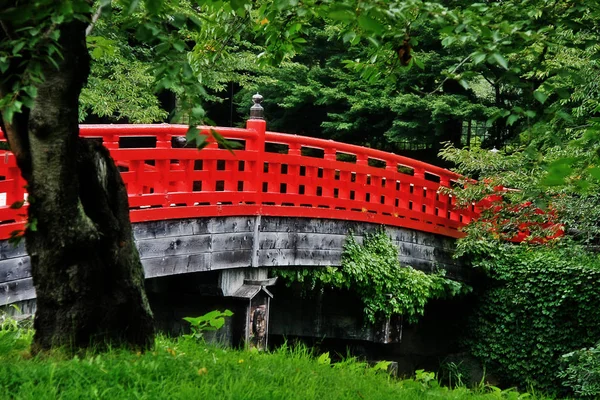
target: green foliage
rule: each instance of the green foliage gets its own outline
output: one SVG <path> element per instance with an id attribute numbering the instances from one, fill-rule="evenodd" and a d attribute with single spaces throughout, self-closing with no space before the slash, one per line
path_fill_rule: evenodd
<path id="1" fill-rule="evenodd" d="M 0 359 L 10 359 L 18 357 L 22 352 L 26 352 L 32 340 L 34 331 L 33 332 L 31 319 L 20 321 L 11 316 L 4 311 L 0 311 Z"/>
<path id="2" fill-rule="evenodd" d="M 2 21 L 2 34 L 0 38 L 0 72 L 2 77 L 0 95 L 0 108 L 3 120 L 10 123 L 14 115 L 32 107 L 37 93 L 36 85 L 43 81 L 42 66 L 47 65 L 58 66 L 58 61 L 63 57 L 58 41 L 60 34 L 60 24 L 76 20 L 86 20 L 87 14 L 91 12 L 91 7 L 89 3 L 83 0 L 69 1 L 36 0 L 27 4 L 3 4 L 0 10 L 0 21 Z M 18 34 L 14 35 L 7 31 L 7 27 L 15 29 Z"/>
<path id="3" fill-rule="evenodd" d="M 185 317 L 184 320 L 190 323 L 191 334 L 184 335 L 184 338 L 188 339 L 203 340 L 203 332 L 208 331 L 213 331 L 222 328 L 225 323 L 225 317 L 230 317 L 234 313 L 227 309 L 223 311 L 214 310 L 198 317 Z"/>
<path id="4" fill-rule="evenodd" d="M 386 318 L 394 314 L 402 314 L 411 322 L 416 322 L 425 310 L 425 306 L 430 299 L 451 297 L 469 292 L 471 288 L 465 284 L 445 278 L 443 271 L 428 275 L 409 266 L 401 267 L 398 258 L 398 250 L 383 229 L 376 233 L 366 235 L 362 245 L 357 242 L 353 235 L 348 236 L 342 256 L 342 266 L 310 269 L 278 270 L 276 274 L 289 282 L 297 281 L 303 283 L 309 291 L 318 286 L 325 286 L 334 288 L 351 290 L 357 293 L 364 305 L 364 313 L 366 320 L 372 323 L 379 318 Z"/>
<path id="5" fill-rule="evenodd" d="M 132 123 L 148 123 L 165 120 L 168 113 L 161 108 L 158 99 L 154 92 L 155 78 L 150 70 L 149 51 L 143 48 L 133 49 L 128 43 L 126 30 L 115 30 L 115 21 L 102 19 L 96 23 L 95 30 L 96 36 L 87 36 L 88 47 L 93 60 L 87 86 L 82 91 L 80 98 L 79 118 L 81 122 L 90 114 L 116 122 L 126 120 Z M 114 14 L 111 19 L 117 19 Z"/>
<path id="6" fill-rule="evenodd" d="M 445 69 L 453 65 L 455 56 L 440 48 L 440 39 L 435 26 L 419 26 L 419 48 L 412 53 L 426 64 L 426 69 L 420 72 L 414 68 L 388 68 L 380 79 L 363 79 L 361 70 L 357 66 L 370 58 L 370 47 L 363 43 L 349 48 L 340 35 L 341 28 L 329 25 L 315 24 L 307 29 L 312 39 L 291 61 L 287 61 L 278 66 L 257 71 L 259 77 L 253 82 L 248 82 L 236 96 L 241 112 L 247 112 L 247 98 L 257 90 L 265 96 L 265 107 L 271 129 L 333 139 L 391 151 L 397 151 L 419 146 L 437 148 L 440 141 L 452 140 L 459 143 L 462 120 L 486 120 L 495 114 L 497 107 L 488 100 L 455 84 L 445 84 L 440 87 L 439 78 Z"/>
<path id="7" fill-rule="evenodd" d="M 600 397 L 600 348 L 597 346 L 577 350 L 563 355 L 561 359 L 561 369 L 558 375 L 562 382 L 563 386 L 567 387 L 578 396 L 586 398 L 596 398 Z"/>
<path id="8" fill-rule="evenodd" d="M 490 207 L 481 207 L 481 217 L 463 229 L 469 235 L 458 243 L 459 253 L 487 253 L 501 241 L 513 238 L 521 229 L 523 223 L 531 232 L 529 239 L 553 237 L 559 228 L 571 238 L 583 244 L 595 244 L 600 236 L 600 227 L 596 222 L 600 216 L 599 182 L 589 173 L 593 164 L 593 151 L 586 148 L 547 146 L 543 155 L 530 148 L 515 147 L 496 153 L 477 147 L 462 150 L 448 144 L 440 154 L 442 158 L 455 163 L 457 172 L 479 180 L 464 179 L 461 186 L 450 191 L 457 201 L 457 207 L 467 207 L 473 203 L 477 204 L 493 195 L 502 197 Z M 555 221 L 561 225 L 543 225 L 549 221 Z M 498 188 L 511 188 L 506 191 Z"/>
<path id="9" fill-rule="evenodd" d="M 519 399 L 529 395 L 520 395 L 514 391 L 492 391 L 491 387 L 473 390 L 462 388 L 452 390 L 440 386 L 433 373 L 419 371 L 414 379 L 393 380 L 386 372 L 387 362 L 382 362 L 372 367 L 351 357 L 334 363 L 324 361 L 329 357 L 319 357 L 304 346 L 291 347 L 286 345 L 271 352 L 225 349 L 192 340 L 167 338 L 158 336 L 153 349 L 144 353 L 137 353 L 122 349 L 111 349 L 103 354 L 91 353 L 68 358 L 58 350 L 32 359 L 19 356 L 21 347 L 15 345 L 6 352 L 0 352 L 0 397 L 14 399 L 59 399 L 106 398 L 115 399 L 188 399 L 192 398 L 205 399 L 351 399 L 361 398 L 407 400 L 430 398 L 451 399 Z"/>
<path id="10" fill-rule="evenodd" d="M 508 382 L 522 387 L 528 384 L 550 391 L 556 390 L 560 385 L 557 376 L 562 354 L 595 344 L 600 336 L 600 293 L 597 289 L 600 282 L 600 256 L 587 254 L 581 247 L 569 245 L 556 246 L 552 248 L 541 246 L 514 245 L 505 243 L 494 249 L 485 257 L 477 257 L 473 262 L 475 267 L 484 269 L 490 278 L 489 285 L 477 296 L 478 302 L 470 327 L 471 337 L 469 344 L 473 354 L 488 364 L 488 370 L 496 373 Z"/>

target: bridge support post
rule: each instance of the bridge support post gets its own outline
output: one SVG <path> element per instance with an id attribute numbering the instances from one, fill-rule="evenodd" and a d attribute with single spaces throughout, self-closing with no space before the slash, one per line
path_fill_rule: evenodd
<path id="1" fill-rule="evenodd" d="M 276 278 L 267 278 L 268 274 L 268 268 L 243 268 L 245 269 L 225 270 L 221 271 L 219 281 L 219 285 L 225 297 L 229 297 L 240 301 L 242 305 L 239 309 L 244 314 L 236 317 L 237 324 L 234 328 L 238 333 L 236 336 L 241 338 L 245 347 L 254 348 L 261 350 L 266 350 L 268 343 L 270 303 L 273 296 L 266 287 L 276 284 Z"/>

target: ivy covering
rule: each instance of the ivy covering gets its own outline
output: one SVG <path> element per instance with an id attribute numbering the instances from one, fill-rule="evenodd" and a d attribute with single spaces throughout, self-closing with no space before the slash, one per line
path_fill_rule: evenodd
<path id="1" fill-rule="evenodd" d="M 563 354 L 595 344 L 600 334 L 600 256 L 585 253 L 579 246 L 562 245 L 555 248 L 505 244 L 499 246 L 498 250 L 486 258 L 475 262 L 476 266 L 486 269 L 492 286 L 482 289 L 477 309 L 472 319 L 470 345 L 472 353 L 488 364 L 488 369 L 507 382 L 522 386 L 527 384 L 550 391 L 556 391 L 560 384 L 557 376 Z"/>
<path id="2" fill-rule="evenodd" d="M 341 267 L 287 269 L 276 271 L 277 275 L 289 282 L 302 282 L 309 291 L 319 287 L 328 287 L 351 290 L 357 293 L 364 305 L 364 315 L 367 321 L 372 323 L 381 317 L 388 317 L 393 314 L 400 314 L 406 317 L 409 322 L 415 323 L 425 310 L 425 306 L 430 299 L 450 297 L 470 292 L 470 286 L 444 277 L 444 271 L 428 274 L 408 266 L 400 266 L 397 248 L 383 229 L 373 234 L 366 234 L 362 245 L 358 243 L 353 235 L 349 236 L 344 247 Z"/>

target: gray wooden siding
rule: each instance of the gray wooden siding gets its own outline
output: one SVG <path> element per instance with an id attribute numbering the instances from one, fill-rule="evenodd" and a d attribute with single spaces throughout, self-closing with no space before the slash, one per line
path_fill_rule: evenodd
<path id="1" fill-rule="evenodd" d="M 349 232 L 353 232 L 358 241 L 362 241 L 364 234 L 376 231 L 380 227 L 374 224 L 334 220 L 303 218 L 243 216 L 239 217 L 222 217 L 161 221 L 134 224 L 134 234 L 147 279 L 178 274 L 247 267 L 336 266 L 340 265 L 343 246 Z M 427 271 L 442 268 L 448 272 L 448 276 L 458 279 L 468 279 L 467 269 L 461 266 L 457 260 L 452 259 L 455 240 L 437 235 L 400 228 L 386 227 L 387 232 L 399 249 L 399 257 L 402 265 L 408 265 Z M 36 298 L 31 278 L 31 265 L 23 244 L 14 247 L 6 241 L 0 241 L 0 306 Z"/>

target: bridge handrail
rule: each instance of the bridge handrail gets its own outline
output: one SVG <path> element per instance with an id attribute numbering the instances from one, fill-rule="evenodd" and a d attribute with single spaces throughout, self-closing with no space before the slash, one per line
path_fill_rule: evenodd
<path id="1" fill-rule="evenodd" d="M 340 153 L 357 155 L 361 154 L 368 158 L 385 161 L 392 161 L 402 166 L 426 172 L 439 177 L 445 177 L 448 181 L 461 179 L 461 175 L 440 167 L 414 159 L 392 153 L 370 148 L 331 140 L 266 131 L 266 142 L 289 144 L 298 144 L 307 147 L 323 149 L 334 148 Z"/>
<path id="2" fill-rule="evenodd" d="M 374 149 L 328 140 L 266 131 L 265 120 L 249 119 L 246 129 L 200 126 L 201 134 L 207 135 L 209 144 L 202 150 L 180 147 L 173 138 L 185 137 L 188 127 L 184 125 L 153 124 L 149 125 L 80 125 L 80 137 L 99 138 L 110 151 L 120 169 L 129 194 L 132 222 L 168 219 L 239 215 L 263 215 L 341 219 L 393 225 L 455 237 L 462 235 L 459 229 L 476 216 L 476 209 L 456 210 L 451 197 L 439 192 L 439 186 L 448 187 L 461 177 L 453 172 L 419 161 Z M 25 221 L 24 209 L 12 209 L 9 205 L 25 197 L 24 183 L 11 153 L 0 150 L 0 193 L 6 193 L 6 205 L 0 207 L 0 238 L 7 238 L 14 229 L 22 229 Z M 220 147 L 211 135 L 214 130 L 227 139 L 241 142 L 242 148 L 233 152 Z M 125 142 L 128 138 L 152 137 L 156 141 L 151 145 L 133 147 Z M 308 154 L 315 149 L 320 150 L 321 154 Z"/>

